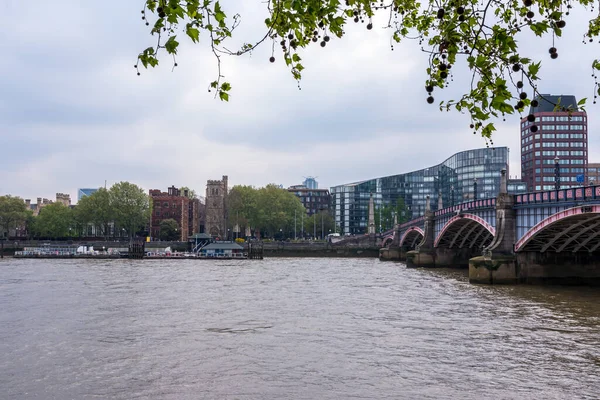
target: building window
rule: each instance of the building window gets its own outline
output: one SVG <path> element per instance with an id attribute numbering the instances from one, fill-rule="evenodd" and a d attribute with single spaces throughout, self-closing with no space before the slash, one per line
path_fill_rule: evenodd
<path id="1" fill-rule="evenodd" d="M 161 212 L 160 211 L 156 211 L 155 214 L 156 217 L 160 217 L 161 216 Z"/>

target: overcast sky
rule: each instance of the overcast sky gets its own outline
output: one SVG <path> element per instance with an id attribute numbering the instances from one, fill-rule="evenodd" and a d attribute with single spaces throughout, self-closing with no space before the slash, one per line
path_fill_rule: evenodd
<path id="1" fill-rule="evenodd" d="M 316 176 L 321 188 L 424 168 L 439 163 L 458 151 L 486 146 L 483 139 L 470 133 L 468 117 L 455 112 L 443 113 L 425 101 L 426 57 L 413 42 L 407 42 L 390 51 L 390 30 L 380 29 L 385 21 L 379 19 L 371 32 L 362 25 L 350 28 L 345 39 L 332 39 L 324 49 L 317 45 L 302 53 L 305 69 L 300 91 L 276 49 L 276 63 L 270 64 L 271 44 L 262 46 L 250 56 L 224 59 L 222 72 L 233 86 L 229 104 L 215 100 L 206 88 L 216 75 L 216 63 L 203 41 L 195 46 L 182 35 L 178 69 L 172 72 L 169 58 L 162 56 L 160 67 L 136 76 L 133 66 L 139 51 L 155 43 L 140 19 L 141 1 L 30 0 L 25 7 L 21 0 L 0 1 L 0 138 L 0 194 L 10 194 L 28 198 L 45 197 L 53 199 L 56 192 L 69 193 L 76 200 L 77 188 L 109 186 L 118 181 L 130 181 L 146 189 L 188 186 L 204 195 L 206 180 L 228 175 L 230 184 L 264 185 L 272 182 L 286 186 L 301 183 L 304 176 Z M 551 36 L 537 41 L 522 38 L 529 57 L 542 60 L 540 92 L 573 94 L 578 98 L 593 96 L 592 55 L 598 55 L 598 43 L 583 45 L 581 39 L 588 12 L 569 16 L 565 37 L 555 42 L 560 58 L 550 61 L 547 50 L 552 44 Z M 242 14 L 242 25 L 236 33 L 237 43 L 257 39 L 263 31 L 264 5 L 259 1 L 228 1 L 226 11 Z M 496 121 L 499 129 L 494 138 L 495 146 L 508 146 L 511 151 L 510 175 L 519 175 L 519 115 Z M 599 108 L 589 103 L 590 162 L 600 161 L 597 116 Z M 459 73 L 450 89 L 434 92 L 435 103 L 455 97 L 467 80 Z"/>

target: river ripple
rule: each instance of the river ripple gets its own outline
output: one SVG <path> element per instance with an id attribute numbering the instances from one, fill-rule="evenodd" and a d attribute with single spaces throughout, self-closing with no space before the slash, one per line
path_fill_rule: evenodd
<path id="1" fill-rule="evenodd" d="M 600 292 L 596 289 L 523 286 L 471 286 L 464 271 L 406 269 L 404 265 L 369 259 L 280 259 L 223 261 L 33 260 L 0 260 L 0 399 L 429 399 L 598 399 L 600 395 Z"/>

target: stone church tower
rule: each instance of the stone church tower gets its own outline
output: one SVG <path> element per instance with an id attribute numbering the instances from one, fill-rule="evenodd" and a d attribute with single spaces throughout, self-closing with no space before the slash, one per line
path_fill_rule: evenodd
<path id="1" fill-rule="evenodd" d="M 208 180 L 207 184 L 205 202 L 205 232 L 214 237 L 218 237 L 222 240 L 227 240 L 227 204 L 228 182 L 228 177 L 223 175 L 222 180 Z"/>

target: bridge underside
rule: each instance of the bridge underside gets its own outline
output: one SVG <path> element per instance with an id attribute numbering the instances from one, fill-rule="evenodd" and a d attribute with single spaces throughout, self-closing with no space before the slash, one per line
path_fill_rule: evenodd
<path id="1" fill-rule="evenodd" d="M 416 245 L 420 243 L 423 239 L 423 235 L 418 231 L 414 230 L 415 231 L 408 232 L 402 243 L 400 243 L 400 247 L 404 248 L 408 250 L 412 250 L 415 249 Z"/>
<path id="2" fill-rule="evenodd" d="M 446 248 L 450 249 L 454 248 L 463 249 L 461 248 L 478 249 L 483 248 L 491 243 L 493 239 L 492 233 L 477 221 L 465 218 L 457 220 L 445 230 L 436 247 L 441 248 Z"/>
<path id="3" fill-rule="evenodd" d="M 534 235 L 518 252 L 569 252 L 573 253 L 580 252 L 587 252 L 592 253 L 599 249 L 600 245 L 600 215 L 595 213 L 589 214 L 584 213 L 562 219 L 546 227 Z"/>

